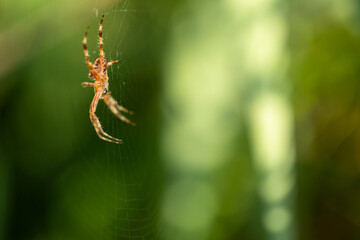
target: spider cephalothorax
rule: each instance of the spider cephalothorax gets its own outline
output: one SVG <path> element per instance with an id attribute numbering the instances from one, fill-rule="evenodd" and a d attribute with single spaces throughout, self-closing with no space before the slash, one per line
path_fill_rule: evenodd
<path id="1" fill-rule="evenodd" d="M 102 27 L 104 16 L 103 14 L 100 22 L 99 31 L 99 41 L 100 55 L 95 61 L 93 65 L 89 60 L 89 56 L 88 51 L 86 45 L 88 29 L 86 30 L 85 35 L 83 41 L 83 45 L 86 63 L 87 63 L 90 71 L 89 74 L 90 79 L 94 80 L 94 82 L 86 82 L 82 83 L 82 86 L 87 87 L 94 87 L 95 95 L 91 104 L 90 109 L 90 119 L 93 124 L 96 131 L 99 137 L 104 140 L 118 144 L 122 143 L 122 140 L 115 138 L 104 132 L 101 125 L 99 120 L 95 114 L 98 102 L 101 98 L 105 102 L 113 113 L 120 119 L 125 122 L 135 126 L 135 124 L 122 115 L 120 111 L 132 114 L 134 113 L 119 105 L 115 100 L 110 94 L 108 86 L 108 82 L 107 67 L 119 62 L 121 60 L 117 60 L 109 62 L 105 57 L 105 54 L 103 50 Z"/>

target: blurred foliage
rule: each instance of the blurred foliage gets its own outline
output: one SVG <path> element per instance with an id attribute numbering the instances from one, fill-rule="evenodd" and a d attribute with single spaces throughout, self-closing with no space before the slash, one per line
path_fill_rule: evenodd
<path id="1" fill-rule="evenodd" d="M 214 1 L 201 1 L 195 4 L 188 1 L 119 1 L 16 1 L 5 0 L 0 2 L 0 198 L 0 239 L 177 239 L 180 235 L 192 239 L 269 239 L 262 225 L 263 203 L 257 193 L 262 176 L 257 172 L 251 145 L 252 135 L 242 101 L 263 86 L 255 81 L 250 83 L 251 76 L 242 73 L 243 67 L 253 63 L 238 57 L 232 48 L 237 31 L 247 38 L 243 20 L 257 15 L 237 15 Z M 288 41 L 284 47 L 290 63 L 283 66 L 286 80 L 276 84 L 291 96 L 296 148 L 296 183 L 294 188 L 295 216 L 293 232 L 297 239 L 360 239 L 360 233 L 360 128 L 360 103 L 356 95 L 360 90 L 360 40 L 360 3 L 353 1 L 297 0 L 290 3 L 279 1 L 272 7 L 287 16 Z M 125 143 L 120 146 L 104 142 L 97 137 L 88 116 L 93 90 L 81 88 L 81 82 L 87 81 L 88 69 L 84 61 L 81 43 L 86 26 L 90 26 L 88 45 L 91 59 L 95 59 L 97 47 L 97 27 L 100 13 L 105 13 L 104 28 L 105 52 L 110 59 L 121 59 L 122 63 L 109 69 L 110 87 L 113 95 L 124 107 L 136 111 L 133 120 L 138 126 L 133 128 L 116 119 L 103 104 L 99 104 L 98 115 L 106 131 L 111 135 L 123 139 Z M 193 75 L 186 78 L 194 82 L 189 85 L 174 85 L 169 88 L 170 78 L 165 72 L 172 66 L 171 76 L 184 73 L 200 62 L 205 64 L 199 68 L 199 74 L 210 68 L 209 79 L 194 80 Z M 215 109 L 214 118 L 206 122 L 199 121 L 187 128 L 188 117 L 203 117 L 209 112 L 193 113 L 197 106 Z M 215 168 L 206 158 L 196 162 L 200 157 L 193 152 L 209 153 L 216 150 L 221 153 L 221 163 Z M 197 220 L 201 223 L 201 216 L 208 226 L 206 234 L 195 232 Z M 248 2 L 253 13 L 272 1 Z M 210 102 L 219 90 L 224 90 L 224 102 Z M 169 156 L 191 159 L 184 165 L 177 165 Z M 235 72 L 216 72 L 219 63 L 224 64 Z M 200 145 L 213 139 L 219 143 L 210 149 Z M 182 235 L 175 229 L 176 224 L 183 226 L 187 235 Z M 223 80 L 220 85 L 211 85 L 211 77 Z M 223 62 L 211 61 L 215 56 L 230 58 Z M 226 76 L 237 74 L 234 82 L 226 82 Z M 197 130 L 206 130 L 215 129 L 199 137 Z M 195 149 L 181 153 L 183 145 Z M 169 64 L 171 53 L 179 58 Z M 165 204 L 167 199 L 178 206 L 174 207 Z M 193 57 L 193 53 L 204 54 L 198 58 Z M 195 219 L 187 219 L 189 211 Z M 173 191 L 165 192 L 171 186 L 175 187 Z M 182 64 L 174 68 L 173 62 Z M 177 142 L 172 139 L 181 135 Z M 215 40 L 223 41 L 218 46 Z M 174 96 L 182 100 L 177 103 Z M 195 165 L 195 170 L 187 168 Z"/>
<path id="2" fill-rule="evenodd" d="M 360 49 L 358 21 L 358 1 L 345 1 L 342 7 L 333 2 L 332 6 L 324 1 L 313 8 L 311 2 L 297 3 L 296 8 L 306 9 L 305 13 L 293 13 L 293 37 L 292 45 L 294 53 L 291 76 L 294 80 L 293 94 L 294 108 L 296 116 L 296 127 L 298 147 L 298 170 L 299 188 L 298 192 L 299 232 L 301 239 L 356 239 L 360 238 L 359 223 L 359 192 L 359 148 L 360 134 L 358 124 L 359 116 L 359 101 L 357 95 L 360 89 L 359 75 L 360 71 L 359 59 Z M 340 12 L 344 14 L 335 14 Z"/>

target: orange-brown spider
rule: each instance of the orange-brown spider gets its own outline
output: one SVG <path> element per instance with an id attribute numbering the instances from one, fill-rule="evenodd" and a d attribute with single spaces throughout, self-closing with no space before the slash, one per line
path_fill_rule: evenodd
<path id="1" fill-rule="evenodd" d="M 87 63 L 90 71 L 88 76 L 95 82 L 83 82 L 82 85 L 84 87 L 94 87 L 95 96 L 94 97 L 90 107 L 90 119 L 94 126 L 96 132 L 100 138 L 106 141 L 118 144 L 122 144 L 122 140 L 113 137 L 108 134 L 103 130 L 99 120 L 95 113 L 96 111 L 99 100 L 102 99 L 108 106 L 113 113 L 121 120 L 134 126 L 135 124 L 122 115 L 120 111 L 132 114 L 134 113 L 119 105 L 110 94 L 112 93 L 108 91 L 109 87 L 107 71 L 107 67 L 119 62 L 121 60 L 109 61 L 105 58 L 105 54 L 103 50 L 102 27 L 104 16 L 103 14 L 100 22 L 99 31 L 99 41 L 100 55 L 95 61 L 93 65 L 89 60 L 89 56 L 88 51 L 86 45 L 88 29 L 86 30 L 85 35 L 83 41 L 83 45 L 86 63 Z"/>

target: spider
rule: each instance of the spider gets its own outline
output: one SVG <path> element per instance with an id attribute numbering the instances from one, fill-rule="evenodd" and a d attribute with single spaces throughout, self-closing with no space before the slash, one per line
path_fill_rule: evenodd
<path id="1" fill-rule="evenodd" d="M 104 101 L 112 112 L 121 120 L 135 127 L 135 124 L 121 114 L 120 110 L 121 111 L 132 115 L 134 113 L 119 105 L 111 95 L 111 92 L 109 91 L 109 87 L 107 71 L 107 67 L 119 62 L 121 60 L 109 61 L 105 58 L 105 54 L 103 50 L 102 27 L 104 15 L 102 15 L 99 28 L 99 43 L 100 55 L 93 64 L 89 60 L 89 56 L 86 44 L 89 27 L 87 29 L 84 36 L 83 40 L 83 44 L 85 59 L 90 71 L 88 75 L 95 82 L 83 82 L 82 85 L 84 87 L 94 87 L 95 94 L 90 107 L 90 119 L 92 123 L 99 138 L 112 143 L 121 144 L 123 140 L 112 137 L 103 130 L 100 122 L 98 118 L 95 114 L 99 100 L 104 100 Z"/>

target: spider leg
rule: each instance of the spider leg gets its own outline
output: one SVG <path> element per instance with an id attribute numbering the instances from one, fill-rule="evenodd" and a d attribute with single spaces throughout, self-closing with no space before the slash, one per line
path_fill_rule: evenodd
<path id="1" fill-rule="evenodd" d="M 99 75 L 94 69 L 91 62 L 89 60 L 89 56 L 86 44 L 87 40 L 87 37 L 89 26 L 86 30 L 83 41 L 83 45 L 85 57 L 86 63 L 87 63 L 89 68 L 91 72 L 95 77 L 95 78 L 100 79 L 101 77 Z"/>
<path id="2" fill-rule="evenodd" d="M 112 61 L 107 63 L 107 67 L 112 65 L 121 61 L 122 60 L 114 60 L 116 61 Z"/>
<path id="3" fill-rule="evenodd" d="M 94 113 L 91 117 L 91 121 L 92 121 L 98 136 L 102 139 L 106 141 L 118 144 L 122 144 L 123 143 L 122 140 L 115 138 L 111 136 L 105 132 L 103 130 L 100 123 L 98 118 L 97 118 L 95 114 Z"/>
<path id="4" fill-rule="evenodd" d="M 95 85 L 95 83 L 89 82 L 83 82 L 82 85 L 84 87 L 94 87 Z"/>
<path id="5" fill-rule="evenodd" d="M 100 138 L 106 141 L 118 144 L 121 144 L 123 140 L 115 138 L 106 133 L 102 128 L 101 124 L 95 113 L 96 111 L 97 105 L 101 97 L 102 93 L 101 91 L 100 91 L 96 93 L 93 99 L 92 103 L 90 107 L 90 119 L 94 126 L 95 130 Z"/>
<path id="6" fill-rule="evenodd" d="M 120 111 L 126 112 L 127 113 L 132 114 L 134 113 L 130 111 L 121 106 L 116 102 L 114 98 L 111 97 L 109 93 L 105 96 L 104 97 L 104 101 L 108 106 L 113 113 L 121 120 L 133 126 L 136 126 L 136 124 L 131 121 L 121 114 Z"/>
<path id="7" fill-rule="evenodd" d="M 115 106 L 118 110 L 132 115 L 134 114 L 134 112 L 127 109 L 122 106 L 119 105 L 114 98 L 110 95 L 111 93 L 112 92 L 108 92 L 106 96 L 103 97 L 105 98 L 107 97 L 108 98 L 108 102 Z"/>
<path id="8" fill-rule="evenodd" d="M 103 43 L 102 32 L 102 28 L 104 16 L 103 14 L 100 22 L 99 31 L 99 43 L 100 55 L 101 57 L 105 57 L 105 54 L 103 50 Z"/>

